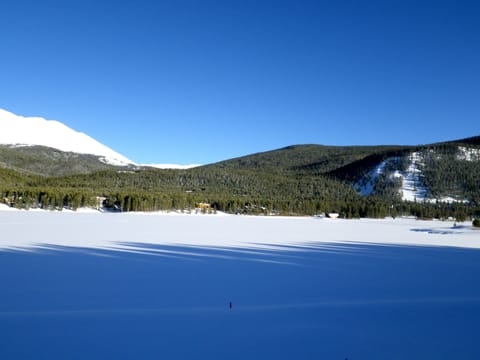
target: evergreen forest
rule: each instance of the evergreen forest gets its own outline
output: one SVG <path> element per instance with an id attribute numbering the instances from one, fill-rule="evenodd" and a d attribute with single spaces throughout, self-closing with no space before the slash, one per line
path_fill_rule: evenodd
<path id="1" fill-rule="evenodd" d="M 219 211 L 237 214 L 278 215 L 312 215 L 336 213 L 345 218 L 400 216 L 415 216 L 421 218 L 454 218 L 458 220 L 480 217 L 480 150 L 479 137 L 452 142 L 420 146 L 384 146 L 342 147 L 314 145 L 299 145 L 224 161 L 186 170 L 162 170 L 145 167 L 116 167 L 104 164 L 95 156 L 66 153 L 44 147 L 14 148 L 0 147 L 0 202 L 16 208 L 26 209 L 37 208 L 56 210 L 90 207 L 119 212 L 173 210 L 185 212 L 196 211 L 212 212 Z M 421 171 L 420 185 L 428 189 L 428 196 L 438 201 L 403 201 L 399 192 L 401 181 L 393 174 L 407 170 L 412 152 L 420 153 L 422 161 L 417 166 Z M 383 172 L 376 177 L 373 192 L 363 196 L 356 187 L 360 180 L 371 175 L 374 168 L 383 163 Z M 457 202 L 440 201 L 446 196 L 456 198 Z"/>

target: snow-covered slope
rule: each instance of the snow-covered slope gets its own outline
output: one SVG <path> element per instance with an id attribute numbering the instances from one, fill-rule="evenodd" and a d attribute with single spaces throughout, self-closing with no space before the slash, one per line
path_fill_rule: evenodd
<path id="1" fill-rule="evenodd" d="M 431 196 L 429 188 L 424 183 L 422 170 L 425 165 L 425 158 L 427 153 L 424 151 L 413 151 L 406 158 L 407 166 L 400 170 L 400 158 L 396 157 L 391 157 L 381 162 L 373 169 L 354 184 L 355 189 L 362 195 L 367 196 L 375 193 L 377 185 L 381 176 L 386 176 L 390 182 L 401 180 L 398 191 L 402 200 L 407 201 L 428 202 L 432 203 L 439 202 L 450 203 L 457 202 L 468 203 L 468 200 L 460 199 L 450 196 L 446 196 L 439 198 L 435 198 Z M 472 161 L 477 161 L 480 157 L 480 152 L 478 149 L 459 147 L 457 155 L 457 160 Z M 437 156 L 433 150 L 429 150 L 428 154 L 431 156 Z M 391 170 L 387 174 L 387 168 Z"/>
<path id="2" fill-rule="evenodd" d="M 399 190 L 402 200 L 411 201 L 425 201 L 428 191 L 421 181 L 421 171 L 419 165 L 421 165 L 423 160 L 419 152 L 413 152 L 409 157 L 409 163 L 408 168 L 404 171 L 396 170 L 389 175 L 390 180 L 397 179 L 401 179 L 401 185 Z M 380 176 L 385 175 L 387 167 L 391 167 L 399 163 L 399 157 L 393 157 L 385 160 L 380 163 L 364 177 L 357 182 L 354 186 L 359 193 L 365 196 L 373 194 L 376 190 L 376 186 Z"/>
<path id="3" fill-rule="evenodd" d="M 111 165 L 123 166 L 126 165 L 134 165 L 134 162 L 97 141 L 84 133 L 78 132 L 57 121 L 48 120 L 38 117 L 27 117 L 19 116 L 0 108 L 0 144 L 20 146 L 26 146 L 39 145 L 54 148 L 62 151 L 83 154 L 90 154 L 99 156 L 101 161 Z"/>
<path id="4" fill-rule="evenodd" d="M 402 185 L 400 189 L 401 194 L 403 200 L 410 201 L 425 201 L 428 193 L 428 189 L 424 185 L 421 179 L 422 175 L 421 167 L 423 164 L 423 155 L 419 152 L 412 152 L 409 158 L 409 164 L 407 170 L 402 172 L 397 171 L 394 176 L 402 178 Z"/>
<path id="5" fill-rule="evenodd" d="M 382 175 L 385 173 L 385 169 L 389 163 L 390 159 L 389 159 L 382 162 L 378 165 L 372 170 L 364 177 L 357 182 L 354 187 L 358 192 L 364 196 L 369 196 L 375 192 L 375 187 L 378 181 L 380 175 Z"/>
<path id="6" fill-rule="evenodd" d="M 404 171 L 397 169 L 389 175 L 390 180 L 397 179 L 401 179 L 401 185 L 398 190 L 401 196 L 402 200 L 409 201 L 428 201 L 427 197 L 428 191 L 427 187 L 423 184 L 421 167 L 423 166 L 423 154 L 420 152 L 412 152 L 408 158 L 408 166 Z M 385 174 L 386 167 L 393 164 L 399 163 L 399 158 L 393 157 L 383 161 L 373 169 L 370 173 L 355 184 L 355 187 L 359 193 L 365 196 L 370 195 L 375 192 L 375 187 L 380 176 Z"/>
<path id="7" fill-rule="evenodd" d="M 184 170 L 201 166 L 203 165 L 197 164 L 190 164 L 186 165 L 174 164 L 142 164 L 139 166 L 151 167 L 159 169 L 171 169 Z"/>

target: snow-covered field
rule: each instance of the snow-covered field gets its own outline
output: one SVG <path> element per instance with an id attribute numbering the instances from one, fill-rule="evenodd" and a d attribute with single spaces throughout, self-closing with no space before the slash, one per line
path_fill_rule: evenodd
<path id="1" fill-rule="evenodd" d="M 350 220 L 303 217 L 267 217 L 219 215 L 184 215 L 173 212 L 169 213 L 99 213 L 93 210 L 84 210 L 79 212 L 17 211 L 0 211 L 0 226 L 2 230 L 0 249 L 15 249 L 33 250 L 38 247 L 59 246 L 109 250 L 134 250 L 137 244 L 148 245 L 172 245 L 235 248 L 274 248 L 280 246 L 302 246 L 306 244 L 321 245 L 335 243 L 384 244 L 397 245 L 450 246 L 473 248 L 480 248 L 480 233 L 471 227 L 471 223 L 454 227 L 452 222 L 430 221 L 418 221 L 414 219 L 378 220 L 372 219 Z"/>
<path id="2" fill-rule="evenodd" d="M 0 359 L 54 358 L 205 359 L 221 358 L 238 359 L 349 359 L 480 358 L 476 328 L 480 318 L 480 231 L 472 229 L 471 224 L 407 219 L 364 220 L 164 214 L 111 214 L 0 210 Z"/>

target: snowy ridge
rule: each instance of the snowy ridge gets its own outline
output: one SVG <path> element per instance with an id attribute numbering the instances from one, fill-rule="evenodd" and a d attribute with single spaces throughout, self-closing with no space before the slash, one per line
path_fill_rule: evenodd
<path id="1" fill-rule="evenodd" d="M 159 169 L 173 169 L 184 170 L 193 168 L 198 167 L 203 165 L 199 164 L 190 164 L 186 165 L 174 164 L 142 164 L 139 166 L 151 167 Z"/>
<path id="2" fill-rule="evenodd" d="M 51 147 L 63 151 L 100 156 L 100 161 L 115 166 L 135 165 L 135 163 L 127 158 L 104 145 L 84 133 L 78 132 L 57 121 L 44 119 L 39 117 L 27 117 L 19 116 L 2 109 L 0 109 L 0 144 L 16 146 L 32 146 L 37 145 Z"/>

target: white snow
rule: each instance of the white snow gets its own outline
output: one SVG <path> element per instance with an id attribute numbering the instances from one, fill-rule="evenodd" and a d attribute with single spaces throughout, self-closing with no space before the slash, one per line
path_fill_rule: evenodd
<path id="1" fill-rule="evenodd" d="M 321 246 L 333 243 L 381 244 L 396 245 L 447 246 L 471 248 L 480 248 L 480 231 L 473 229 L 470 223 L 453 227 L 451 222 L 431 221 L 419 221 L 411 219 L 382 220 L 366 219 L 359 220 L 323 219 L 304 217 L 266 217 L 244 216 L 188 216 L 168 216 L 161 214 L 102 214 L 38 211 L 2 211 L 0 215 L 0 249 L 34 250 L 40 248 L 60 246 L 123 251 L 154 251 L 155 245 L 173 245 L 186 247 L 241 248 L 245 249 L 276 248 L 287 245 L 311 246 Z"/>
<path id="2" fill-rule="evenodd" d="M 175 164 L 142 164 L 139 166 L 151 167 L 161 169 L 177 169 L 181 170 L 193 168 L 198 167 L 203 165 L 199 164 L 189 164 L 185 165 Z"/>
<path id="3" fill-rule="evenodd" d="M 455 198 L 450 196 L 445 196 L 441 198 L 434 198 L 428 197 L 429 193 L 429 189 L 424 184 L 422 180 L 422 167 L 424 164 L 424 158 L 425 154 L 422 152 L 412 152 L 409 156 L 409 161 L 408 168 L 404 171 L 397 170 L 389 177 L 401 180 L 402 185 L 399 190 L 402 200 L 407 201 L 411 201 L 435 203 L 439 202 L 450 203 L 460 202 L 467 203 L 470 201 Z M 362 195 L 367 196 L 375 192 L 375 187 L 378 181 L 379 176 L 383 175 L 387 166 L 394 161 L 398 161 L 398 158 L 393 157 L 385 160 L 378 165 L 366 176 L 359 181 L 354 185 L 355 189 Z M 480 149 L 469 148 L 469 149 L 460 147 L 457 159 L 469 161 L 476 161 L 477 157 L 480 161 Z M 428 156 L 435 156 L 431 149 Z"/>
<path id="4" fill-rule="evenodd" d="M 363 178 L 354 185 L 355 189 L 361 194 L 365 196 L 371 195 L 375 190 L 375 186 L 378 180 L 379 176 L 385 173 L 385 169 L 387 165 L 392 159 L 387 159 L 379 164 L 372 170 L 371 170 L 367 176 Z"/>
<path id="5" fill-rule="evenodd" d="M 447 196 L 436 199 L 432 199 L 432 198 L 424 200 L 429 203 L 446 203 L 450 204 L 455 203 L 463 203 L 467 204 L 471 201 L 465 199 L 461 200 L 454 198 L 450 196 Z"/>
<path id="6" fill-rule="evenodd" d="M 423 184 L 421 180 L 422 173 L 421 172 L 420 166 L 423 165 L 423 155 L 419 152 L 412 152 L 410 156 L 410 160 L 408 168 L 405 172 L 397 172 L 394 176 L 402 178 L 402 185 L 400 191 L 402 195 L 402 199 L 409 201 L 416 201 L 420 202 L 425 200 L 428 190 Z"/>
<path id="7" fill-rule="evenodd" d="M 423 163 L 423 158 L 421 152 L 412 152 L 409 158 L 409 165 L 405 172 L 397 170 L 389 176 L 392 178 L 401 178 L 402 184 L 399 190 L 401 194 L 402 200 L 411 201 L 425 201 L 428 190 L 423 184 L 421 180 L 422 173 L 420 167 Z M 354 186 L 360 194 L 367 196 L 375 192 L 375 187 L 378 181 L 379 176 L 383 175 L 387 166 L 393 162 L 399 160 L 396 156 L 383 161 L 378 165 L 366 176 L 356 183 Z"/>
<path id="8" fill-rule="evenodd" d="M 420 152 L 413 152 L 410 156 L 409 168 L 404 172 L 397 171 L 394 176 L 402 178 L 402 185 L 400 189 L 403 200 L 412 201 L 434 203 L 440 202 L 447 203 L 454 203 L 459 202 L 464 203 L 468 203 L 468 200 L 458 199 L 450 196 L 446 196 L 439 198 L 435 198 L 427 197 L 429 191 L 427 187 L 423 184 L 421 167 L 424 165 L 424 154 Z M 465 152 L 465 154 L 472 154 L 472 152 Z"/>
<path id="9" fill-rule="evenodd" d="M 54 148 L 62 151 L 101 156 L 103 162 L 114 165 L 135 165 L 134 162 L 97 141 L 84 133 L 78 132 L 55 120 L 48 120 L 38 117 L 25 117 L 17 115 L 0 108 L 0 144 L 16 146 L 26 146 L 39 145 Z"/>
<path id="10" fill-rule="evenodd" d="M 459 146 L 461 147 L 458 147 L 457 159 L 459 160 L 470 161 L 480 161 L 480 149 L 476 148 L 470 148 Z"/>

